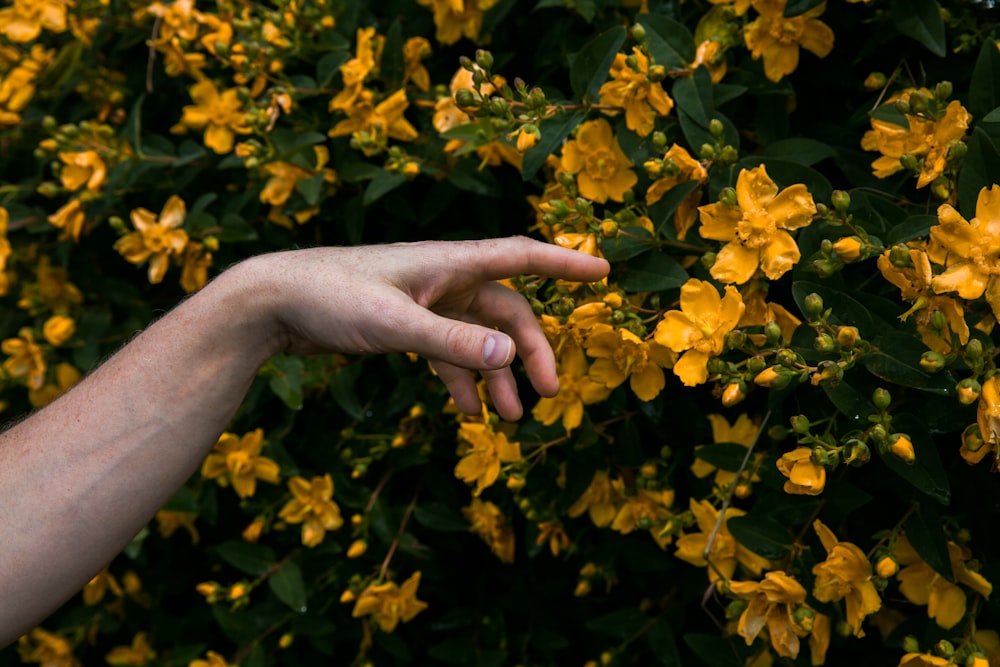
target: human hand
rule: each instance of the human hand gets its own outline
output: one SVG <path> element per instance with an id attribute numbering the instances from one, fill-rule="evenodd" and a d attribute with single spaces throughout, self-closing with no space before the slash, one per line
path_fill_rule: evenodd
<path id="1" fill-rule="evenodd" d="M 610 269 L 606 260 L 523 237 L 479 241 L 439 242 L 311 249 L 262 256 L 249 261 L 263 280 L 260 293 L 268 296 L 286 350 L 297 353 L 345 352 L 350 353 L 415 352 L 429 360 L 461 411 L 475 415 L 481 408 L 474 370 L 482 374 L 497 412 L 506 420 L 519 420 L 522 410 L 510 365 L 516 354 L 521 357 L 532 385 L 542 396 L 554 396 L 559 388 L 553 353 L 525 297 L 494 281 L 526 273 L 575 281 L 598 281 Z"/>

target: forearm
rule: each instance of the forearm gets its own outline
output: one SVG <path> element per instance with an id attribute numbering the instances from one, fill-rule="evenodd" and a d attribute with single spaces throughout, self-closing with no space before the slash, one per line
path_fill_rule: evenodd
<path id="1" fill-rule="evenodd" d="M 226 273 L 134 339 L 75 388 L 47 408 L 0 435 L 0 646 L 12 641 L 76 591 L 105 564 L 113 558 L 197 468 L 235 412 L 261 364 L 282 344 L 264 302 L 268 296 L 255 281 L 254 271 L 239 267 Z"/>

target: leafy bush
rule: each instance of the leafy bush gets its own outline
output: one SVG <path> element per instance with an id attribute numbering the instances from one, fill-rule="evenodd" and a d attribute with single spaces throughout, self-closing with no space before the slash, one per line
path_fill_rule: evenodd
<path id="1" fill-rule="evenodd" d="M 275 0 L 271 3 L 113 0 L 15 0 L 0 11 L 0 120 L 4 177 L 0 192 L 4 409 L 11 418 L 49 402 L 138 330 L 227 265 L 253 254 L 298 246 L 531 234 L 611 260 L 613 273 L 599 285 L 566 284 L 523 275 L 507 283 L 530 300 L 558 356 L 562 391 L 550 400 L 524 392 L 528 417 L 516 424 L 457 414 L 424 362 L 404 356 L 271 359 L 202 469 L 83 593 L 0 656 L 0 663 L 160 665 L 383 664 L 525 665 L 744 664 L 998 665 L 1000 553 L 991 539 L 998 503 L 1000 393 L 995 326 L 1000 307 L 1000 29 L 993 1 L 637 0 Z"/>

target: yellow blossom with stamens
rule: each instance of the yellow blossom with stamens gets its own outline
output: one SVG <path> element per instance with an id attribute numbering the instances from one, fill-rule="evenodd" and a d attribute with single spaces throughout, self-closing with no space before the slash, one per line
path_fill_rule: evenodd
<path id="1" fill-rule="evenodd" d="M 964 443 L 960 450 L 960 454 L 967 463 L 971 465 L 977 464 L 988 455 L 996 452 L 1000 446 L 1000 376 L 994 374 L 982 382 L 980 395 L 977 407 L 977 423 L 983 443 L 975 451 L 969 450 Z"/>
<path id="2" fill-rule="evenodd" d="M 577 130 L 575 138 L 567 142 L 563 148 L 560 166 L 564 170 L 577 176 L 579 191 L 581 196 L 599 203 L 605 203 L 608 199 L 622 203 L 625 193 L 637 183 L 638 178 L 632 168 L 632 163 L 629 158 L 622 150 L 608 122 L 602 118 L 594 120 L 582 123 Z"/>
<path id="3" fill-rule="evenodd" d="M 653 489 L 641 488 L 630 494 L 625 494 L 624 480 L 617 479 L 611 482 L 621 500 L 614 518 L 610 524 L 610 528 L 624 535 L 637 530 L 647 530 L 662 549 L 673 540 L 673 534 L 662 530 L 667 523 L 673 516 L 672 508 L 676 493 L 671 489 Z"/>
<path id="4" fill-rule="evenodd" d="M 834 33 L 827 25 L 816 18 L 825 11 L 825 2 L 797 16 L 787 17 L 783 14 L 788 0 L 752 0 L 751 4 L 760 15 L 745 28 L 744 35 L 747 47 L 755 60 L 763 58 L 765 76 L 775 83 L 798 68 L 800 46 L 823 59 L 833 48 Z"/>
<path id="5" fill-rule="evenodd" d="M 25 58 L 16 51 L 0 50 L 0 89 L 0 127 L 15 126 L 21 122 L 20 112 L 28 106 L 34 95 L 36 88 L 35 81 L 42 72 L 54 59 L 55 51 L 46 49 L 40 44 L 34 44 Z"/>
<path id="6" fill-rule="evenodd" d="M 371 616 L 383 631 L 391 634 L 400 622 L 408 622 L 428 606 L 426 602 L 420 601 L 416 597 L 421 577 L 421 571 L 414 572 L 400 587 L 394 582 L 376 583 L 372 582 L 358 595 L 352 613 L 353 617 Z"/>
<path id="7" fill-rule="evenodd" d="M 949 204 L 941 205 L 938 210 L 939 224 L 931 228 L 931 241 L 941 246 L 947 253 L 948 265 L 944 272 L 932 279 L 932 288 L 937 293 L 956 292 L 962 299 L 973 300 L 984 296 L 995 316 L 1000 316 L 1000 184 L 980 190 L 977 201 L 976 216 L 968 222 Z"/>
<path id="8" fill-rule="evenodd" d="M 559 392 L 554 397 L 542 397 L 532 410 L 532 417 L 547 426 L 560 421 L 568 434 L 581 424 L 584 414 L 584 406 L 601 402 L 610 395 L 610 390 L 606 386 L 590 378 L 586 359 L 582 350 L 569 348 L 560 356 L 558 366 Z"/>
<path id="9" fill-rule="evenodd" d="M 948 629 L 955 627 L 965 615 L 967 598 L 965 591 L 959 584 L 969 587 L 987 599 L 992 591 L 992 584 L 978 572 L 969 569 L 966 563 L 971 555 L 970 550 L 951 541 L 947 544 L 954 583 L 944 577 L 925 562 L 911 545 L 906 537 L 902 536 L 896 542 L 893 554 L 903 568 L 896 574 L 900 591 L 912 604 L 926 605 L 928 614 L 941 628 Z"/>
<path id="10" fill-rule="evenodd" d="M 138 632 L 134 637 L 131 645 L 115 646 L 105 657 L 106 662 L 112 666 L 125 665 L 136 667 L 149 664 L 158 656 L 150 644 L 146 632 Z"/>
<path id="11" fill-rule="evenodd" d="M 430 91 L 430 74 L 422 63 L 423 58 L 427 57 L 431 52 L 430 42 L 424 37 L 410 37 L 403 45 L 404 71 L 404 82 L 410 81 L 419 89 L 425 92 Z"/>
<path id="12" fill-rule="evenodd" d="M 192 544 L 197 544 L 200 539 L 198 531 L 194 524 L 198 518 L 198 514 L 194 512 L 189 512 L 165 509 L 160 509 L 155 516 L 160 534 L 165 538 L 169 538 L 180 528 L 184 529 L 188 534 Z"/>
<path id="13" fill-rule="evenodd" d="M 681 288 L 680 309 L 666 312 L 654 331 L 654 340 L 682 355 L 673 366 L 674 372 L 687 387 L 704 383 L 708 379 L 707 362 L 724 351 L 726 335 L 732 331 L 744 313 L 744 305 L 738 291 L 732 286 L 725 287 L 725 296 L 721 297 L 712 283 L 691 278 Z"/>
<path id="14" fill-rule="evenodd" d="M 33 332 L 28 328 L 22 328 L 17 337 L 4 340 L 0 346 L 0 350 L 9 356 L 4 362 L 3 367 L 12 378 L 23 378 L 30 389 L 37 390 L 43 386 L 47 366 L 43 351 L 35 341 Z"/>
<path id="15" fill-rule="evenodd" d="M 726 508 L 723 520 L 719 523 L 719 510 L 707 500 L 696 501 L 692 498 L 690 502 L 690 511 L 694 515 L 699 532 L 686 533 L 677 540 L 675 555 L 680 559 L 697 567 L 707 567 L 710 583 L 719 580 L 729 581 L 736 571 L 737 566 L 741 565 L 753 574 L 759 576 L 764 569 L 770 566 L 770 561 L 755 553 L 739 543 L 728 530 L 727 523 L 730 518 L 744 515 L 745 511 L 731 507 Z M 710 545 L 709 554 L 704 553 Z M 716 532 L 717 522 L 719 526 Z"/>
<path id="16" fill-rule="evenodd" d="M 248 114 L 244 111 L 236 87 L 220 92 L 210 79 L 201 79 L 190 88 L 190 95 L 195 104 L 184 107 L 181 120 L 171 131 L 180 133 L 188 129 L 204 130 L 204 144 L 218 154 L 229 153 L 233 148 L 236 134 L 249 134 L 253 131 L 248 124 Z"/>
<path id="17" fill-rule="evenodd" d="M 710 424 L 714 443 L 733 443 L 749 449 L 756 437 L 759 427 L 759 419 L 753 419 L 747 414 L 740 414 L 731 425 L 725 416 L 718 414 L 708 414 L 707 418 Z M 690 467 L 693 474 L 699 478 L 704 478 L 715 471 L 714 483 L 718 488 L 726 489 L 737 480 L 736 472 L 718 469 L 712 464 L 696 455 L 695 460 Z M 757 462 L 762 458 L 763 454 L 757 454 L 754 458 Z M 696 452 L 705 445 L 699 445 L 695 447 Z M 752 479 L 757 480 L 759 476 L 754 474 Z"/>
<path id="18" fill-rule="evenodd" d="M 63 33 L 67 28 L 67 12 L 72 3 L 65 0 L 13 0 L 10 6 L 0 9 L 0 33 L 14 43 L 26 43 L 35 40 L 43 30 L 54 33 Z"/>
<path id="19" fill-rule="evenodd" d="M 776 465 L 779 471 L 788 478 L 784 485 L 784 491 L 789 494 L 806 495 L 818 495 L 824 490 L 826 479 L 826 470 L 824 466 L 815 464 L 812 460 L 812 448 L 802 446 L 784 454 L 777 460 Z"/>
<path id="20" fill-rule="evenodd" d="M 482 25 L 484 12 L 492 8 L 500 0 L 417 0 L 418 4 L 432 9 L 436 31 L 435 37 L 438 42 L 445 45 L 453 44 L 463 37 L 474 41 L 478 39 Z"/>
<path id="21" fill-rule="evenodd" d="M 72 238 L 74 242 L 78 241 L 86 219 L 80 199 L 72 199 L 54 213 L 47 218 L 48 222 L 54 226 L 63 230 L 60 239 Z"/>
<path id="22" fill-rule="evenodd" d="M 598 323 L 590 330 L 585 343 L 586 354 L 596 359 L 591 365 L 588 372 L 590 378 L 612 390 L 628 380 L 632 390 L 641 401 L 649 401 L 656 397 L 666 385 L 663 369 L 672 367 L 676 359 L 676 353 L 654 340 L 643 340 L 628 329 Z"/>
<path id="23" fill-rule="evenodd" d="M 90 150 L 77 152 L 59 152 L 59 158 L 65 164 L 59 174 L 62 185 L 68 190 L 76 190 L 84 186 L 91 192 L 98 192 L 106 179 L 106 166 L 104 161 L 96 151 Z"/>
<path id="24" fill-rule="evenodd" d="M 839 541 L 830 529 L 820 521 L 815 520 L 813 526 L 827 554 L 826 560 L 814 566 L 812 571 L 816 578 L 812 594 L 819 602 L 832 602 L 845 599 L 846 609 L 846 619 L 852 628 L 856 637 L 865 636 L 861 626 L 863 619 L 881 608 L 881 600 L 872 580 L 872 568 L 867 556 L 855 544 Z"/>
<path id="25" fill-rule="evenodd" d="M 514 562 L 515 542 L 515 534 L 502 511 L 492 502 L 473 498 L 470 505 L 462 508 L 462 513 L 470 524 L 470 530 L 482 539 L 501 562 L 510 563 Z"/>
<path id="26" fill-rule="evenodd" d="M 54 667 L 80 667 L 81 663 L 73 653 L 73 647 L 69 640 L 63 637 L 47 631 L 40 627 L 36 627 L 18 639 L 18 652 L 23 663 L 38 663 L 42 665 Z"/>
<path id="27" fill-rule="evenodd" d="M 206 456 L 201 469 L 202 476 L 208 479 L 215 479 L 223 488 L 231 483 L 239 498 L 248 498 L 255 494 L 257 479 L 273 484 L 279 483 L 280 477 L 279 464 L 268 458 L 260 455 L 264 442 L 262 429 L 258 428 L 240 437 L 235 434 L 226 432 L 220 436 L 211 453 Z"/>
<path id="28" fill-rule="evenodd" d="M 548 543 L 550 551 L 553 556 L 558 556 L 560 552 L 569 548 L 571 544 L 570 538 L 566 533 L 564 528 L 560 523 L 552 521 L 542 521 L 538 523 L 538 535 L 536 539 L 536 545 L 541 546 Z"/>
<path id="29" fill-rule="evenodd" d="M 116 597 L 124 597 L 124 592 L 121 586 L 115 577 L 109 572 L 107 568 L 104 568 L 85 585 L 82 591 L 83 600 L 85 605 L 90 606 L 94 606 L 100 603 L 109 591 Z"/>
<path id="30" fill-rule="evenodd" d="M 594 474 L 589 486 L 573 504 L 568 508 L 567 513 L 571 518 L 575 518 L 587 512 L 594 525 L 601 528 L 606 527 L 614 520 L 623 499 L 619 491 L 612 483 L 607 471 L 597 470 Z"/>
<path id="31" fill-rule="evenodd" d="M 339 506 L 332 499 L 334 487 L 331 475 L 327 474 L 322 477 L 313 477 L 310 481 L 298 475 L 289 480 L 288 487 L 293 496 L 279 511 L 278 517 L 289 523 L 302 523 L 301 539 L 304 546 L 314 547 L 322 543 L 327 531 L 339 529 L 344 523 Z"/>
<path id="32" fill-rule="evenodd" d="M 210 650 L 205 653 L 205 659 L 196 659 L 191 661 L 188 665 L 188 667 L 233 667 L 225 659 L 224 657 L 215 651 Z"/>
<path id="33" fill-rule="evenodd" d="M 490 423 L 464 422 L 459 428 L 458 436 L 462 442 L 460 449 L 462 457 L 455 468 L 455 476 L 467 483 L 476 483 L 473 496 L 479 496 L 484 489 L 494 484 L 499 476 L 502 464 L 521 461 L 520 443 L 509 441 L 505 433 L 495 430 Z"/>
<path id="34" fill-rule="evenodd" d="M 378 35 L 373 27 L 358 28 L 356 35 L 356 55 L 339 68 L 343 78 L 343 88 L 330 102 L 329 111 L 343 111 L 350 114 L 355 105 L 356 101 L 364 88 L 363 84 L 368 75 L 375 69 L 380 60 L 384 39 Z"/>
<path id="35" fill-rule="evenodd" d="M 681 183 L 692 181 L 704 184 L 708 181 L 708 174 L 702 163 L 692 157 L 686 149 L 674 143 L 663 156 L 662 163 L 669 166 L 667 175 L 659 176 L 649 187 L 646 192 L 646 204 L 651 206 L 657 202 L 669 191 Z M 697 218 L 697 209 L 702 196 L 702 190 L 699 186 L 680 203 L 674 215 L 674 226 L 678 240 L 683 240 Z"/>
<path id="36" fill-rule="evenodd" d="M 186 206 L 183 200 L 176 195 L 172 195 L 165 204 L 159 217 L 144 208 L 133 209 L 130 217 L 136 231 L 130 232 L 117 240 L 114 247 L 126 260 L 134 264 L 140 264 L 149 260 L 148 277 L 150 284 L 156 284 L 162 281 L 171 258 L 180 256 L 188 242 L 188 235 L 181 227 L 186 216 Z"/>
<path id="37" fill-rule="evenodd" d="M 635 66 L 634 70 L 628 63 L 629 59 L 624 53 L 617 53 L 610 70 L 610 80 L 602 85 L 598 93 L 601 104 L 624 108 L 625 114 L 626 126 L 641 136 L 646 137 L 653 131 L 656 118 L 660 116 L 667 116 L 675 104 L 658 81 L 654 83 L 650 78 L 650 58 L 637 47 L 633 47 L 632 55 Z"/>
<path id="38" fill-rule="evenodd" d="M 732 593 L 748 602 L 737 623 L 737 633 L 744 638 L 749 647 L 764 628 L 768 629 L 772 647 L 779 656 L 794 659 L 800 651 L 800 638 L 807 635 L 808 631 L 795 622 L 794 615 L 796 609 L 805 603 L 806 589 L 791 576 L 781 571 L 775 570 L 767 573 L 761 582 L 728 582 Z"/>
<path id="39" fill-rule="evenodd" d="M 817 210 L 811 195 L 803 184 L 794 184 L 780 191 L 762 165 L 749 170 L 743 169 L 738 176 L 735 190 L 737 203 L 730 205 L 720 202 L 699 207 L 702 224 L 699 231 L 703 238 L 725 242 L 710 270 L 711 275 L 720 282 L 742 284 L 750 280 L 759 268 L 770 280 L 777 280 L 796 264 L 802 256 L 790 232 L 809 225 Z"/>
<path id="40" fill-rule="evenodd" d="M 376 105 L 372 105 L 372 95 L 370 91 L 362 91 L 356 104 L 348 118 L 340 121 L 327 133 L 331 137 L 345 136 L 361 132 L 372 134 L 372 140 L 383 146 L 388 137 L 403 141 L 412 141 L 417 138 L 418 132 L 403 115 L 409 105 L 405 89 L 399 89 Z"/>

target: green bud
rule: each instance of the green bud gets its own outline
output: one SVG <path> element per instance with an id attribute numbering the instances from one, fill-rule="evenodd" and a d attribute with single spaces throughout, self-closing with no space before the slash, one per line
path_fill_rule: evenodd
<path id="1" fill-rule="evenodd" d="M 775 359 L 778 364 L 786 368 L 791 368 L 800 360 L 797 354 L 791 350 L 787 349 L 782 349 L 776 354 Z"/>
<path id="2" fill-rule="evenodd" d="M 494 63 L 494 59 L 492 55 L 489 51 L 482 49 L 477 49 L 475 54 L 476 58 L 476 63 L 484 70 L 489 71 L 492 67 Z"/>
<path id="3" fill-rule="evenodd" d="M 717 257 L 716 253 L 712 252 L 707 252 L 703 254 L 700 260 L 703 266 L 707 269 L 711 269 L 715 262 Z"/>
<path id="4" fill-rule="evenodd" d="M 652 65 L 648 71 L 648 78 L 650 82 L 655 83 L 663 82 L 667 75 L 665 67 L 661 65 Z"/>
<path id="5" fill-rule="evenodd" d="M 748 602 L 738 598 L 731 601 L 726 608 L 726 618 L 732 620 L 738 619 L 745 610 L 748 605 Z"/>
<path id="6" fill-rule="evenodd" d="M 978 339 L 971 339 L 966 346 L 964 351 L 966 360 L 969 361 L 977 361 L 981 359 L 983 355 L 983 351 L 982 342 Z M 935 314 L 939 313 L 941 311 L 937 311 Z"/>
<path id="7" fill-rule="evenodd" d="M 816 293 L 811 293 L 804 298 L 804 309 L 807 316 L 811 318 L 815 318 L 820 316 L 823 310 L 824 305 L 822 297 Z"/>
<path id="8" fill-rule="evenodd" d="M 747 364 L 747 371 L 753 374 L 757 375 L 767 367 L 767 362 L 764 358 L 757 356 L 748 359 Z"/>
<path id="9" fill-rule="evenodd" d="M 876 407 L 881 411 L 883 411 L 887 409 L 891 403 L 891 395 L 889 391 L 883 388 L 878 388 L 874 390 L 872 397 L 872 401 Z"/>
<path id="10" fill-rule="evenodd" d="M 738 206 L 738 197 L 734 188 L 730 187 L 727 187 L 722 189 L 719 196 L 719 202 L 727 206 Z"/>
<path id="11" fill-rule="evenodd" d="M 711 375 L 721 374 L 727 370 L 727 363 L 717 357 L 711 357 L 706 364 L 706 370 Z"/>
<path id="12" fill-rule="evenodd" d="M 637 23 L 638 24 L 633 25 L 630 31 L 631 36 L 634 41 L 641 44 L 645 41 L 646 37 L 646 33 L 645 29 L 642 25 Z"/>
<path id="13" fill-rule="evenodd" d="M 934 647 L 934 652 L 942 657 L 950 658 L 956 652 L 953 645 L 949 640 L 941 639 Z"/>
<path id="14" fill-rule="evenodd" d="M 460 66 L 470 72 L 475 71 L 475 65 L 471 59 L 464 55 L 459 57 Z"/>
<path id="15" fill-rule="evenodd" d="M 767 432 L 769 439 L 776 441 L 782 441 L 789 435 L 790 430 L 781 425 L 777 424 L 770 427 Z"/>
<path id="16" fill-rule="evenodd" d="M 795 415 L 790 418 L 790 423 L 792 430 L 799 434 L 803 435 L 808 434 L 811 426 L 808 418 L 803 415 Z"/>
<path id="17" fill-rule="evenodd" d="M 907 653 L 920 653 L 920 647 L 918 639 L 911 635 L 907 635 L 903 640 L 902 645 L 903 651 Z"/>
<path id="18" fill-rule="evenodd" d="M 817 260 L 812 263 L 812 268 L 820 278 L 828 278 L 834 275 L 839 268 L 837 263 L 826 259 L 820 259 L 822 260 Z"/>
<path id="19" fill-rule="evenodd" d="M 846 191 L 840 190 L 834 190 L 831 196 L 831 202 L 836 210 L 841 213 L 845 213 L 850 206 L 851 202 L 851 197 Z"/>
<path id="20" fill-rule="evenodd" d="M 898 99 L 894 104 L 896 110 L 904 114 L 910 114 L 911 111 L 909 103 L 903 99 Z"/>
<path id="21" fill-rule="evenodd" d="M 937 100 L 944 101 L 951 97 L 953 90 L 953 84 L 949 81 L 941 81 L 936 85 L 934 93 Z"/>
<path id="22" fill-rule="evenodd" d="M 475 106 L 475 98 L 473 92 L 466 88 L 462 88 L 458 90 L 454 94 L 456 104 L 460 107 L 470 107 Z"/>
<path id="23" fill-rule="evenodd" d="M 713 145 L 706 143 L 701 145 L 699 152 L 699 156 L 703 159 L 710 160 L 714 160 L 717 156 L 716 149 Z"/>
<path id="24" fill-rule="evenodd" d="M 820 334 L 815 338 L 813 345 L 814 349 L 821 352 L 833 352 L 837 347 L 836 341 L 828 334 Z"/>
<path id="25" fill-rule="evenodd" d="M 723 162 L 730 163 L 734 162 L 739 158 L 739 154 L 736 148 L 730 145 L 726 145 L 721 150 L 718 159 Z"/>
<path id="26" fill-rule="evenodd" d="M 780 325 L 776 322 L 772 320 L 765 325 L 764 332 L 767 344 L 768 345 L 772 346 L 776 344 L 781 340 L 782 332 Z"/>
<path id="27" fill-rule="evenodd" d="M 913 264 L 910 255 L 910 251 L 908 247 L 903 244 L 895 244 L 890 250 L 889 259 L 891 264 L 898 268 L 912 268 Z"/>
<path id="28" fill-rule="evenodd" d="M 659 151 L 663 151 L 667 145 L 667 138 L 665 134 L 661 131 L 655 131 L 652 136 L 652 143 L 655 149 Z"/>
<path id="29" fill-rule="evenodd" d="M 968 151 L 968 147 L 966 143 L 962 141 L 957 141 L 949 147 L 947 154 L 947 160 L 954 162 L 961 160 L 965 157 Z"/>
<path id="30" fill-rule="evenodd" d="M 509 104 L 506 99 L 495 95 L 490 101 L 490 111 L 497 116 L 506 116 L 509 110 Z"/>
<path id="31" fill-rule="evenodd" d="M 901 165 L 906 169 L 912 171 L 916 171 L 920 169 L 920 162 L 918 158 L 910 153 L 906 153 L 899 157 Z"/>
<path id="32" fill-rule="evenodd" d="M 881 424 L 874 424 L 869 431 L 869 438 L 877 444 L 881 444 L 885 442 L 887 435 L 885 427 Z"/>
<path id="33" fill-rule="evenodd" d="M 712 118 L 709 123 L 708 130 L 712 137 L 719 140 L 723 135 L 725 131 L 725 127 L 722 121 L 717 118 Z"/>
<path id="34" fill-rule="evenodd" d="M 634 71 L 638 72 L 639 66 L 637 57 L 633 53 L 626 58 L 625 62 L 628 67 Z"/>
<path id="35" fill-rule="evenodd" d="M 947 329 L 948 325 L 947 318 L 942 311 L 938 310 L 933 313 L 930 319 L 930 325 L 932 329 L 942 335 Z M 981 354 L 981 347 L 980 352 Z"/>
<path id="36" fill-rule="evenodd" d="M 844 461 L 855 467 L 858 467 L 870 461 L 871 457 L 870 449 L 866 443 L 860 440 L 850 440 L 847 456 Z"/>
<path id="37" fill-rule="evenodd" d="M 725 342 L 726 349 L 739 349 L 745 344 L 746 340 L 745 334 L 743 332 L 736 330 L 737 331 L 732 331 L 726 335 Z"/>
<path id="38" fill-rule="evenodd" d="M 925 95 L 919 91 L 915 91 L 909 95 L 909 105 L 911 113 L 916 114 L 920 114 L 926 112 L 929 106 L 929 100 L 926 95 Z"/>
<path id="39" fill-rule="evenodd" d="M 836 336 L 837 342 L 842 349 L 849 350 L 854 348 L 859 338 L 859 332 L 857 328 L 853 326 L 843 326 L 838 329 Z"/>

